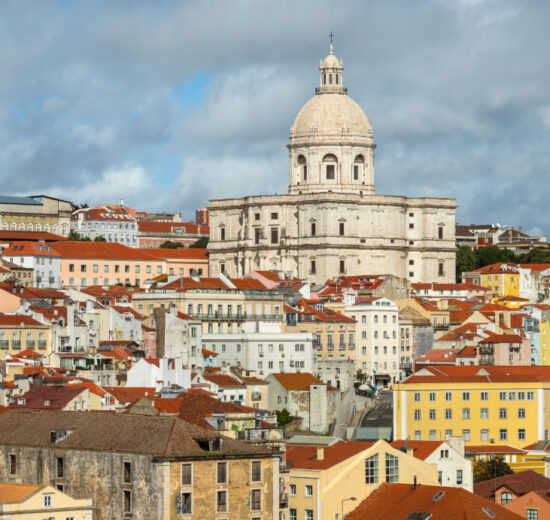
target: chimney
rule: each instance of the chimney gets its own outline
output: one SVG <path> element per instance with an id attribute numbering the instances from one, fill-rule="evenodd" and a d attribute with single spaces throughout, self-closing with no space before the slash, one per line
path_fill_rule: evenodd
<path id="1" fill-rule="evenodd" d="M 317 447 L 317 460 L 319 461 L 323 461 L 324 459 L 324 448 L 322 447 Z"/>
<path id="2" fill-rule="evenodd" d="M 412 458 L 414 455 L 414 449 L 407 447 L 407 452 L 406 450 L 407 455 L 411 456 Z M 416 477 L 415 478 L 416 480 Z"/>

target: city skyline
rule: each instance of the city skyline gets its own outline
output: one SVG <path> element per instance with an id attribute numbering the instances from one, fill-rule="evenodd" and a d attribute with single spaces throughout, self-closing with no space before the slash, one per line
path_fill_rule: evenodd
<path id="1" fill-rule="evenodd" d="M 327 3 L 267 6 L 239 2 L 207 14 L 205 3 L 157 4 L 77 4 L 51 2 L 29 11 L 23 1 L 6 5 L 1 15 L 4 35 L 0 48 L 4 64 L 0 108 L 0 161 L 5 192 L 12 194 L 45 193 L 81 203 L 117 202 L 122 193 L 128 205 L 151 210 L 176 210 L 190 217 L 194 208 L 206 205 L 208 199 L 272 192 L 286 193 L 288 177 L 287 134 L 299 107 L 311 96 L 318 81 L 316 67 L 327 51 L 329 33 L 333 30 L 336 53 L 343 59 L 350 95 L 362 106 L 372 124 L 377 145 L 375 179 L 378 193 L 457 197 L 457 222 L 491 222 L 519 226 L 529 233 L 548 233 L 540 219 L 547 193 L 544 181 L 550 105 L 546 88 L 544 21 L 547 8 L 542 2 L 525 7 L 518 2 L 463 1 L 449 5 L 438 2 L 358 5 L 344 2 L 336 11 Z"/>

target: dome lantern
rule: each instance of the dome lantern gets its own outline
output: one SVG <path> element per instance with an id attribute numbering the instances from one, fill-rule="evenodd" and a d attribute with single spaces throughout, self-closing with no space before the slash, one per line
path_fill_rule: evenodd
<path id="1" fill-rule="evenodd" d="M 334 49 L 332 41 L 332 32 L 329 48 L 329 54 L 321 61 L 319 69 L 320 73 L 320 87 L 315 90 L 316 94 L 333 93 L 340 93 L 344 94 L 348 91 L 343 86 L 343 62 L 334 55 Z"/>

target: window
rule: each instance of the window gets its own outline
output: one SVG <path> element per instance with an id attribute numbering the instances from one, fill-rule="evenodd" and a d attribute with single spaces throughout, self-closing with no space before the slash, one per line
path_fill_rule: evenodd
<path id="1" fill-rule="evenodd" d="M 17 456 L 14 454 L 10 454 L 9 457 L 9 474 L 12 475 L 16 475 L 17 473 Z"/>
<path id="2" fill-rule="evenodd" d="M 430 409 L 429 412 L 429 419 L 431 420 L 435 420 L 436 418 L 436 410 L 434 409 Z"/>
<path id="3" fill-rule="evenodd" d="M 329 165 L 326 165 L 326 179 L 329 180 L 334 180 L 335 178 L 335 165 L 331 164 L 327 164 Z"/>
<path id="4" fill-rule="evenodd" d="M 130 490 L 124 490 L 123 493 L 123 511 L 126 512 L 131 512 L 132 508 L 132 494 Z"/>
<path id="5" fill-rule="evenodd" d="M 508 397 L 509 400 L 515 400 L 516 398 L 516 392 L 509 392 Z"/>
<path id="6" fill-rule="evenodd" d="M 252 490 L 251 510 L 261 510 L 261 497 L 262 491 L 259 489 Z"/>
<path id="7" fill-rule="evenodd" d="M 272 212 L 271 215 L 271 220 L 277 220 L 278 218 L 278 213 L 276 212 Z"/>
<path id="8" fill-rule="evenodd" d="M 506 400 L 506 392 L 499 392 L 499 400 L 504 401 L 502 400 Z"/>
<path id="9" fill-rule="evenodd" d="M 445 409 L 445 419 L 452 419 L 452 409 Z"/>
<path id="10" fill-rule="evenodd" d="M 225 462 L 220 462 L 222 463 L 217 463 L 217 482 L 218 484 L 227 483 L 227 463 Z"/>
<path id="11" fill-rule="evenodd" d="M 480 437 L 481 441 L 488 441 L 489 439 L 489 430 L 487 429 L 482 429 L 480 433 Z"/>
<path id="12" fill-rule="evenodd" d="M 465 441 L 470 441 L 470 430 L 468 429 L 463 429 L 462 432 L 462 437 L 464 440 Z"/>
<path id="13" fill-rule="evenodd" d="M 314 520 L 314 511 L 310 509 L 306 509 L 305 512 L 305 520 Z"/>
<path id="14" fill-rule="evenodd" d="M 255 228 L 254 231 L 254 242 L 255 244 L 259 244 L 260 243 L 261 235 L 261 229 L 259 228 Z"/>
<path id="15" fill-rule="evenodd" d="M 487 408 L 481 408 L 480 411 L 480 418 L 483 419 L 488 419 L 489 417 L 489 409 Z"/>
<path id="16" fill-rule="evenodd" d="M 442 262 L 441 261 L 438 265 L 438 275 L 440 276 L 444 276 L 444 263 Z"/>
<path id="17" fill-rule="evenodd" d="M 316 224 L 317 223 L 313 222 L 311 224 L 311 235 L 312 237 L 316 236 Z"/>
<path id="18" fill-rule="evenodd" d="M 509 492 L 502 492 L 501 495 L 501 504 L 506 504 L 512 501 L 512 494 Z"/>
<path id="19" fill-rule="evenodd" d="M 253 461 L 251 464 L 251 481 L 254 482 L 261 482 L 261 461 Z"/>
<path id="20" fill-rule="evenodd" d="M 456 484 L 458 485 L 462 485 L 463 483 L 463 470 L 459 469 L 458 469 L 456 473 Z"/>
<path id="21" fill-rule="evenodd" d="M 435 441 L 436 439 L 436 430 L 430 430 L 429 433 L 429 440 L 431 441 Z"/>
<path id="22" fill-rule="evenodd" d="M 44 494 L 43 497 L 43 505 L 45 508 L 49 508 L 53 507 L 53 495 L 51 494 Z"/>
<path id="23" fill-rule="evenodd" d="M 419 431 L 415 431 L 414 434 L 414 440 L 417 441 L 421 440 L 421 432 Z"/>
<path id="24" fill-rule="evenodd" d="M 365 460 L 365 484 L 374 484 L 378 483 L 378 465 L 379 457 L 377 453 Z"/>
<path id="25" fill-rule="evenodd" d="M 309 497 L 313 496 L 313 486 L 311 485 L 306 485 L 305 488 L 305 496 L 309 496 Z"/>
<path id="26" fill-rule="evenodd" d="M 488 401 L 488 392 L 484 391 L 483 390 L 480 394 L 480 399 L 483 401 Z"/>
<path id="27" fill-rule="evenodd" d="M 59 457 L 56 457 L 56 477 L 59 478 L 64 478 L 64 459 L 65 458 L 57 456 Z"/>
<path id="28" fill-rule="evenodd" d="M 470 399 L 470 392 L 463 392 L 462 395 L 462 400 L 465 401 L 469 401 Z"/>
<path id="29" fill-rule="evenodd" d="M 220 229 L 220 239 L 221 241 L 225 241 L 226 236 L 225 233 L 225 229 L 226 228 L 222 227 Z"/>
<path id="30" fill-rule="evenodd" d="M 451 401 L 452 399 L 452 392 L 445 392 L 445 400 L 447 401 Z"/>
<path id="31" fill-rule="evenodd" d="M 279 242 L 278 228 L 271 228 L 271 244 L 278 244 Z"/>
<path id="32" fill-rule="evenodd" d="M 75 271 L 74 266 L 74 264 L 69 264 L 69 272 L 73 272 Z"/>
<path id="33" fill-rule="evenodd" d="M 186 463 L 181 465 L 181 469 L 182 479 L 181 481 L 182 485 L 192 485 L 192 464 L 190 463 Z"/>
<path id="34" fill-rule="evenodd" d="M 290 520 L 297 520 L 297 510 L 295 509 L 290 509 Z"/>
<path id="35" fill-rule="evenodd" d="M 538 509 L 528 508 L 527 507 L 526 512 L 527 516 L 526 517 L 527 520 L 538 520 L 539 516 L 538 515 Z"/>
<path id="36" fill-rule="evenodd" d="M 440 458 L 445 459 L 449 458 L 449 450 L 445 449 L 444 450 L 440 450 Z"/>
<path id="37" fill-rule="evenodd" d="M 261 214 L 259 213 L 255 213 L 254 217 L 255 219 L 255 221 L 259 221 L 261 217 Z"/>
<path id="38" fill-rule="evenodd" d="M 344 236 L 345 234 L 345 224 L 344 222 L 340 222 L 339 225 L 339 234 L 340 236 Z"/>
<path id="39" fill-rule="evenodd" d="M 430 392 L 429 395 L 429 401 L 434 401 L 436 400 L 436 396 L 435 392 Z"/>
<path id="40" fill-rule="evenodd" d="M 521 428 L 522 429 L 518 429 L 518 440 L 522 441 L 525 440 L 526 436 L 525 429 Z"/>
<path id="41" fill-rule="evenodd" d="M 507 408 L 500 408 L 499 411 L 499 418 L 502 419 L 507 419 Z"/>
<path id="42" fill-rule="evenodd" d="M 398 457 L 392 455 L 388 453 L 385 454 L 386 470 L 386 482 L 398 482 L 399 477 L 398 466 L 399 460 L 398 462 Z"/>
<path id="43" fill-rule="evenodd" d="M 499 432 L 499 437 L 501 441 L 506 441 L 507 439 L 507 429 L 500 429 Z"/>
<path id="44" fill-rule="evenodd" d="M 438 228 L 438 237 L 439 239 L 443 239 L 443 228 L 444 227 L 440 226 Z"/>
<path id="45" fill-rule="evenodd" d="M 311 274 L 315 274 L 316 272 L 316 264 L 315 260 L 311 260 L 310 265 L 310 272 Z"/>
<path id="46" fill-rule="evenodd" d="M 414 401 L 419 402 L 420 400 L 420 394 L 419 392 L 415 392 L 414 397 Z"/>
<path id="47" fill-rule="evenodd" d="M 344 260 L 340 260 L 339 265 L 339 272 L 340 274 L 344 274 L 346 272 L 345 267 L 345 262 Z"/>
<path id="48" fill-rule="evenodd" d="M 468 408 L 463 408 L 462 411 L 462 419 L 467 420 L 471 419 L 470 418 L 470 409 Z"/>
<path id="49" fill-rule="evenodd" d="M 414 419 L 417 420 L 421 420 L 421 411 L 419 409 L 415 409 L 414 412 Z"/>
<path id="50" fill-rule="evenodd" d="M 534 392 L 530 391 L 531 392 L 527 392 L 527 400 L 534 400 Z"/>
<path id="51" fill-rule="evenodd" d="M 219 513 L 223 513 L 227 512 L 227 491 L 223 490 L 225 491 L 217 491 L 216 511 Z"/>
<path id="52" fill-rule="evenodd" d="M 176 504 L 176 509 L 179 514 L 192 514 L 192 493 L 188 492 L 185 492 L 181 494 L 180 504 Z"/>
<path id="53" fill-rule="evenodd" d="M 296 495 L 296 484 L 290 484 L 290 495 Z"/>

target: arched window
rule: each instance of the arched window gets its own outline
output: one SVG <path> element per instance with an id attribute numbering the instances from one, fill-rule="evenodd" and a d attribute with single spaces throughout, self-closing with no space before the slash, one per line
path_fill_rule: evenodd
<path id="1" fill-rule="evenodd" d="M 323 74 L 323 84 L 326 85 L 326 81 L 327 77 L 326 78 L 326 74 L 327 73 Z"/>
<path id="2" fill-rule="evenodd" d="M 36 231 L 40 232 L 42 229 L 42 227 L 40 223 L 39 223 L 37 224 L 36 225 Z"/>
<path id="3" fill-rule="evenodd" d="M 17 229 L 16 224 L 15 222 L 12 222 L 11 226 L 11 230 L 14 231 Z"/>
<path id="4" fill-rule="evenodd" d="M 44 229 L 45 232 L 50 232 L 50 226 L 49 224 L 45 224 Z"/>
<path id="5" fill-rule="evenodd" d="M 8 223 L 6 222 L 5 221 L 2 225 L 2 229 L 4 230 L 8 230 Z"/>
<path id="6" fill-rule="evenodd" d="M 58 226 L 54 224 L 53 227 L 53 233 L 56 234 L 58 233 Z"/>
<path id="7" fill-rule="evenodd" d="M 33 231 L 33 224 L 31 223 L 30 222 L 27 226 L 27 231 Z"/>
<path id="8" fill-rule="evenodd" d="M 359 181 L 360 179 L 364 164 L 364 156 L 362 155 L 357 155 L 354 161 L 353 170 L 353 180 L 355 181 Z"/>
<path id="9" fill-rule="evenodd" d="M 335 82 L 338 86 L 339 82 L 339 74 L 336 74 L 335 77 Z"/>
<path id="10" fill-rule="evenodd" d="M 304 181 L 307 181 L 307 175 L 308 175 L 306 158 L 302 155 L 298 155 L 298 161 L 299 169 L 301 173 L 301 177 L 302 177 Z"/>
<path id="11" fill-rule="evenodd" d="M 24 223 L 20 223 L 19 226 L 19 231 L 23 231 L 25 230 L 25 226 Z"/>
<path id="12" fill-rule="evenodd" d="M 63 235 L 67 235 L 67 227 L 68 226 L 64 225 L 62 227 L 62 233 Z"/>
<path id="13" fill-rule="evenodd" d="M 337 159 L 335 155 L 331 154 L 326 154 L 323 158 L 324 167 L 327 180 L 335 180 L 336 176 Z"/>

